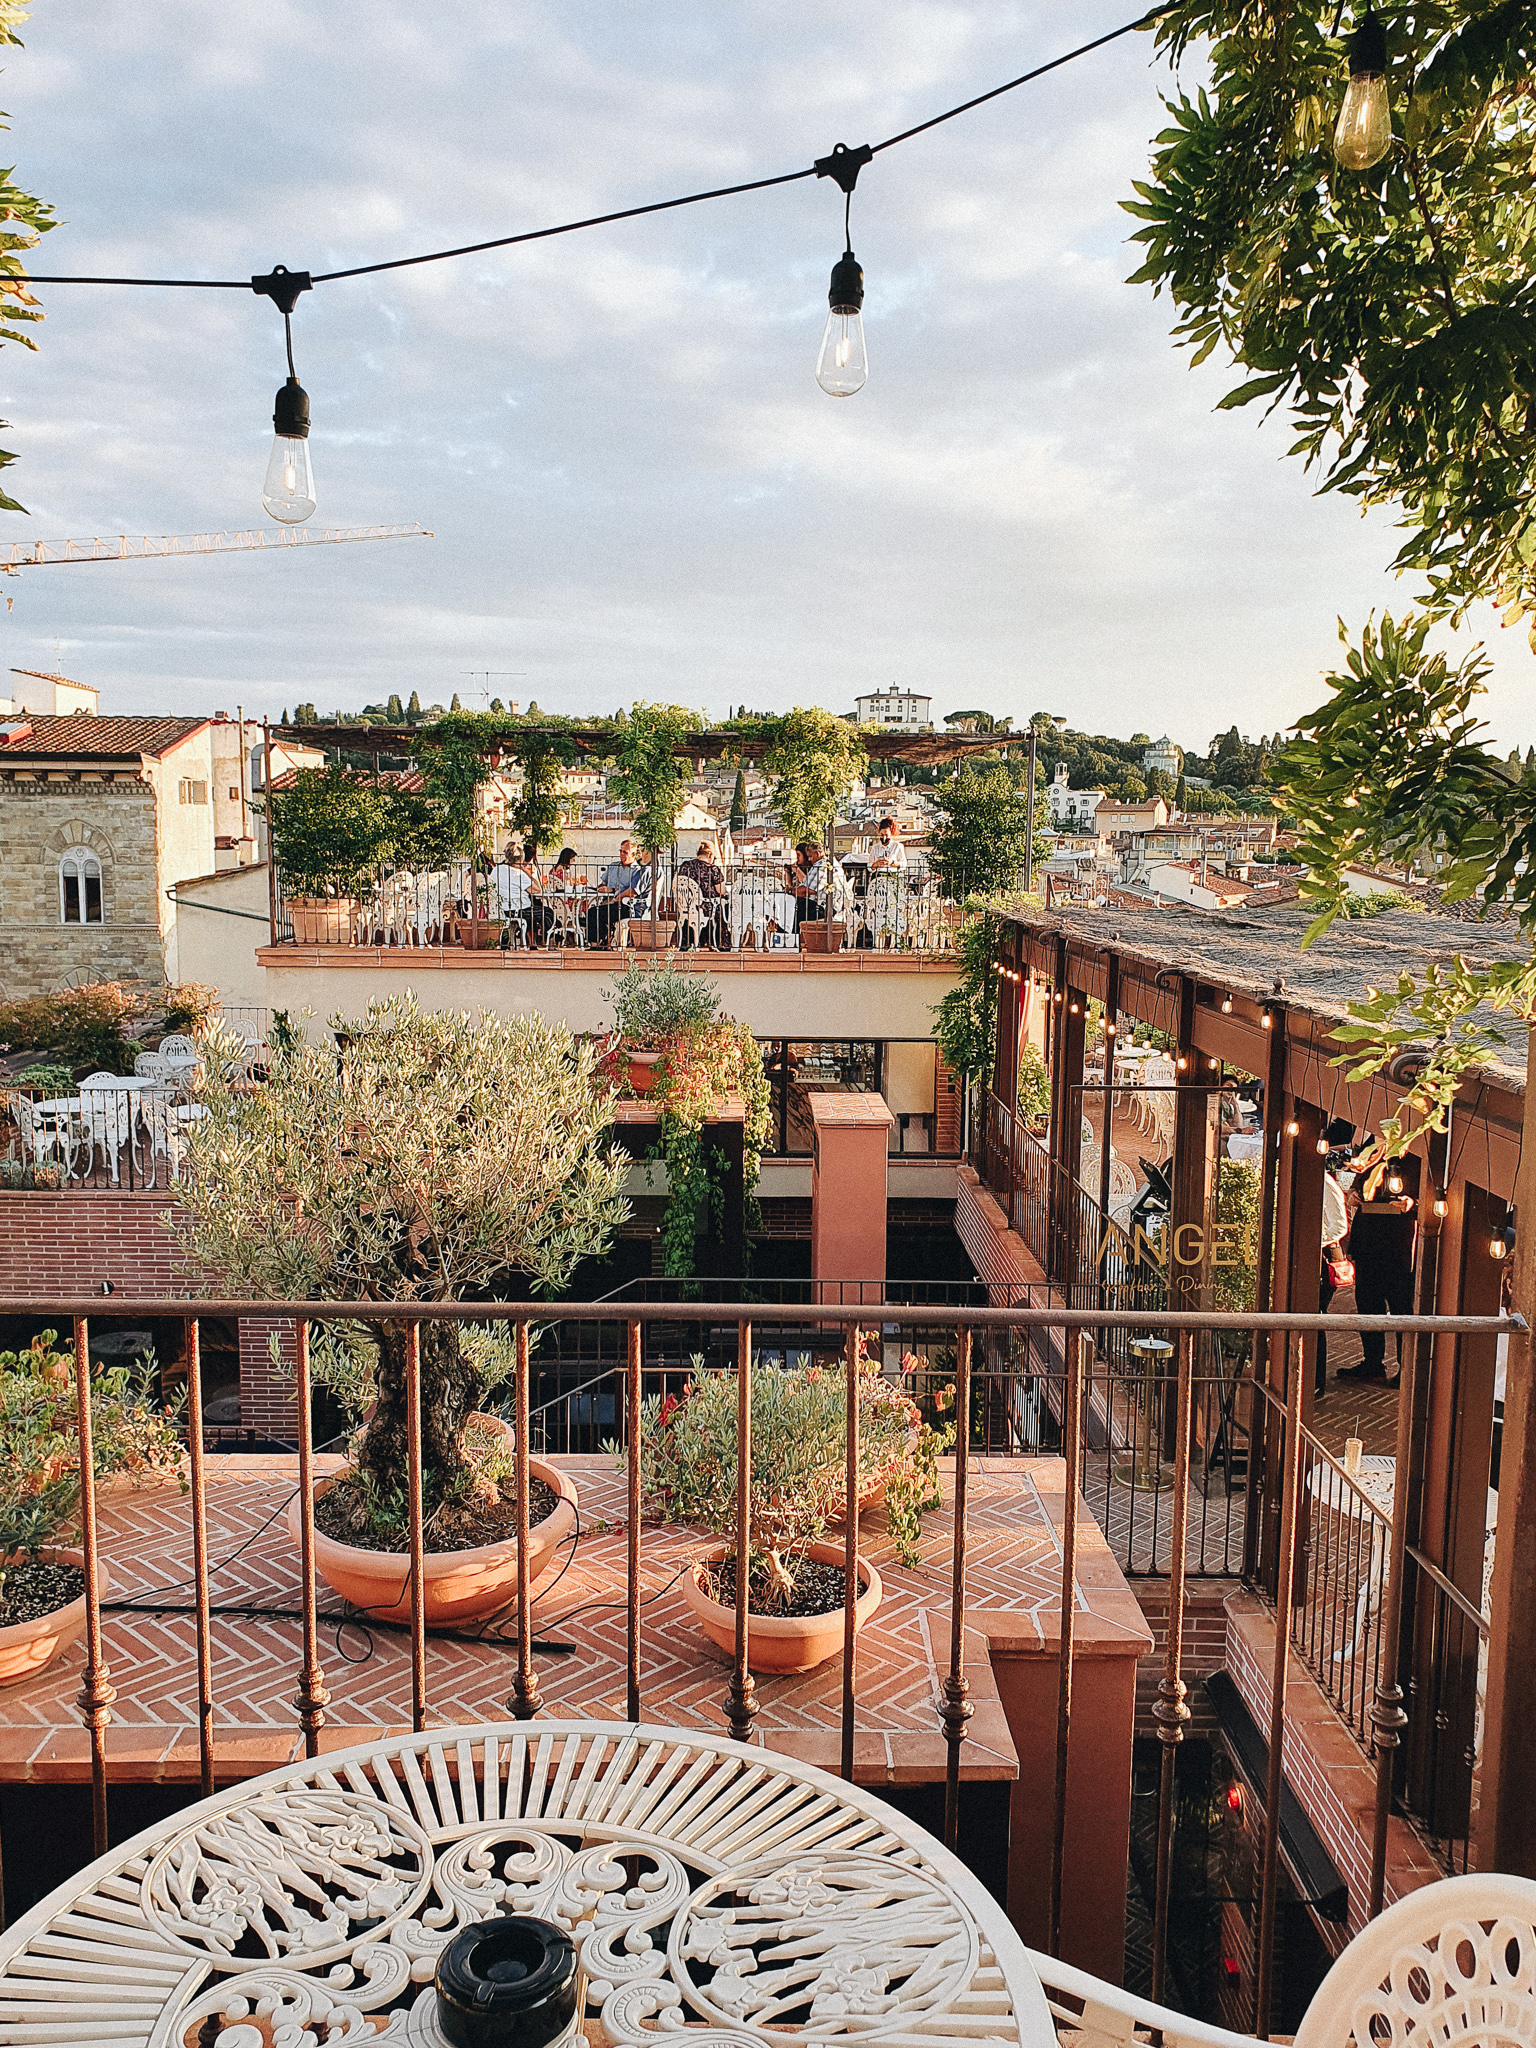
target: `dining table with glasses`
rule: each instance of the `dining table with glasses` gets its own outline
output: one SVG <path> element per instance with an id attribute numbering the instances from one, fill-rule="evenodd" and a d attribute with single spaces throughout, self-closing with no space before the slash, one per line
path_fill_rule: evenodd
<path id="1" fill-rule="evenodd" d="M 651 2048 L 664 2039 L 711 2048 L 934 2048 L 958 2042 L 1057 2048 L 1052 2013 L 1030 1954 L 989 1888 L 925 1829 L 873 1794 L 775 1750 L 661 1725 L 538 1719 L 377 1738 L 231 1786 L 142 1830 L 75 1875 L 0 1934 L 0 2041 L 16 2048 L 85 2041 L 137 2048 L 250 2048 L 326 2040 L 421 2048 L 469 2038 L 443 2004 L 454 1996 L 453 1958 L 487 1937 L 554 1941 L 570 1959 L 558 2039 Z M 502 2036 L 551 2040 L 556 2025 Z"/>

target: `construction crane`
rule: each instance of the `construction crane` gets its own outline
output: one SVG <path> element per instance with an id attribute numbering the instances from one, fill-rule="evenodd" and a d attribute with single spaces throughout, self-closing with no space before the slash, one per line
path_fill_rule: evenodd
<path id="1" fill-rule="evenodd" d="M 300 547 L 397 538 L 433 537 L 430 530 L 415 524 L 309 530 L 298 526 L 174 536 L 94 538 L 87 540 L 14 542 L 0 552 L 0 571 L 14 577 L 24 568 L 69 563 L 143 559 L 228 552 L 242 550 L 285 551 Z"/>

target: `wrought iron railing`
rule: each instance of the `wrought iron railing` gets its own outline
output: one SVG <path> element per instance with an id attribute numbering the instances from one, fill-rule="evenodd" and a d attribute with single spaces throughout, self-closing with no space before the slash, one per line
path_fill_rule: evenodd
<path id="1" fill-rule="evenodd" d="M 695 879 L 678 873 L 688 857 L 684 846 L 657 858 L 654 893 L 648 867 L 636 880 L 633 894 L 608 888 L 609 859 L 579 857 L 559 869 L 552 860 L 531 866 L 467 857 L 430 871 L 381 867 L 365 882 L 316 896 L 295 888 L 273 868 L 272 942 L 319 945 L 522 951 L 650 946 L 654 895 L 656 945 L 754 952 L 892 950 L 924 954 L 949 953 L 963 915 L 964 889 L 952 894 L 917 855 L 903 872 L 873 874 L 851 858 L 810 896 L 796 890 L 784 862 L 749 858 L 726 866 L 718 894 L 706 896 Z"/>
<path id="2" fill-rule="evenodd" d="M 1182 1670 L 1194 1421 L 1194 1339 L 1202 1330 L 1265 1329 L 1272 1363 L 1285 1360 L 1284 1401 L 1269 1387 L 1256 1390 L 1281 1419 L 1273 1468 L 1279 1479 L 1278 1612 L 1290 1612 L 1304 1561 L 1300 1543 L 1304 1493 L 1301 1352 L 1294 1333 L 1320 1330 L 1323 1317 L 1182 1312 L 1163 1318 L 1173 1342 L 1168 1620 L 1157 1717 L 1165 1748 L 1159 1807 L 1153 1997 L 1162 1997 L 1173 1812 L 1173 1756 L 1186 1719 Z M 421 1328 L 428 1321 L 484 1322 L 487 1305 L 319 1301 L 281 1305 L 294 1318 L 300 1614 L 296 1715 L 307 1757 L 319 1755 L 329 1696 L 319 1653 L 309 1330 L 314 1322 L 404 1322 L 413 1726 L 421 1731 L 431 1710 L 432 1678 L 424 1607 L 425 1551 L 421 1412 Z M 930 1346 L 952 1345 L 955 1413 L 971 1416 L 974 1347 L 999 1335 L 1059 1344 L 1063 1361 L 1063 1451 L 1070 1471 L 1078 1468 L 1087 1413 L 1084 1331 L 1145 1328 L 1139 1314 L 1042 1304 L 1009 1308 L 903 1305 L 900 1318 Z M 107 1738 L 115 1696 L 105 1656 L 97 1573 L 100 1545 L 91 1437 L 90 1300 L 0 1302 L 0 1310 L 72 1320 L 85 1599 L 85 1670 L 79 1706 L 88 1737 L 97 1853 L 108 1847 Z M 623 1391 L 627 1488 L 625 1684 L 629 1719 L 640 1720 L 647 1695 L 641 1592 L 640 1409 L 645 1329 L 697 1316 L 697 1303 L 558 1303 L 537 1311 L 538 1323 L 622 1321 L 625 1336 Z M 947 1747 L 944 1836 L 959 1846 L 961 1758 L 972 1708 L 962 1658 L 966 1627 L 970 1430 L 959 1431 L 953 1464 L 949 1637 L 937 1714 Z M 504 1305 L 515 1338 L 513 1494 L 519 1542 L 513 1711 L 518 1719 L 534 1719 L 543 1705 L 534 1664 L 529 1553 L 533 1309 L 525 1303 Z M 1060 1647 L 1050 1920 L 1052 1950 L 1059 1944 L 1077 1605 L 1079 1494 L 1068 1486 L 1061 1537 Z M 195 1582 L 197 1738 L 202 1791 L 212 1794 L 219 1758 L 208 1570 L 207 1492 L 201 1433 L 193 1430 L 188 1474 Z M 751 1482 L 753 1374 L 744 1369 L 772 1332 L 805 1326 L 804 1305 L 711 1303 L 714 1320 L 735 1323 L 737 1400 L 736 1520 L 745 1527 Z M 1269 1981 L 1275 1929 L 1279 1797 L 1285 1757 L 1288 1630 L 1281 1629 L 1273 1679 L 1258 1951 L 1261 1986 Z M 272 1301 L 170 1299 L 115 1301 L 114 1313 L 185 1320 L 188 1410 L 201 1413 L 200 1317 L 272 1317 Z M 1369 1715 L 1376 1739 L 1378 1784 L 1370 1910 L 1381 1910 L 1393 1763 L 1403 1718 L 1392 1688 L 1378 1684 Z M 856 1388 L 870 1308 L 821 1303 L 813 1320 L 840 1332 L 848 1388 L 844 1499 L 857 1498 L 860 1471 Z M 859 1712 L 856 1629 L 858 1515 L 846 1515 L 846 1588 L 841 1709 L 841 1769 L 851 1779 Z M 747 1548 L 737 1558 L 735 1651 L 723 1705 L 733 1737 L 747 1738 L 759 1708 L 748 1660 Z M 1406 1544 L 1406 1510 L 1401 1492 L 1395 1504 L 1382 1601 L 1381 1674 L 1394 1671 Z M 1494 1317 L 1393 1318 L 1330 1318 L 1330 1328 L 1490 1334 L 1502 1327 Z M 1267 2032 L 1267 2001 L 1261 1989 L 1258 2032 Z"/>

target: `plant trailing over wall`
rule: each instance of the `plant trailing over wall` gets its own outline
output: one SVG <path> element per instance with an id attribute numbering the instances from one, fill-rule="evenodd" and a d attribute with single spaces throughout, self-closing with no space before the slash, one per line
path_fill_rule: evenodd
<path id="1" fill-rule="evenodd" d="M 772 1604 L 790 1598 L 804 1553 L 845 1508 L 847 1379 L 841 1362 L 780 1368 L 752 1362 L 752 1452 L 746 1539 L 755 1595 L 760 1574 Z M 737 1373 L 704 1371 L 695 1357 L 693 1379 L 682 1398 L 652 1396 L 641 1407 L 641 1472 L 646 1511 L 658 1519 L 712 1530 L 736 1544 Z M 926 1428 L 907 1393 L 883 1379 L 865 1347 L 858 1384 L 860 1497 L 883 1486 L 900 1562 L 912 1569 L 919 1563 L 920 1513 L 939 1502 L 935 1463 L 953 1434 Z"/>
<path id="2" fill-rule="evenodd" d="M 714 1025 L 720 1017 L 721 998 L 711 976 L 680 967 L 675 954 L 669 953 L 664 960 L 643 964 L 631 952 L 620 980 L 601 993 L 612 1006 L 616 1032 L 629 1044 L 642 1049 L 658 1049 L 667 1038 L 678 1031 Z"/>
<path id="3" fill-rule="evenodd" d="M 968 902 L 968 915 L 955 940 L 961 970 L 956 984 L 934 1008 L 935 1036 L 946 1065 L 953 1072 L 965 1075 L 972 1085 L 991 1085 L 996 1058 L 996 1016 L 999 981 L 997 959 L 1007 927 L 998 915 Z"/>
<path id="4" fill-rule="evenodd" d="M 776 779 L 772 805 L 791 841 L 823 838 L 841 802 L 869 765 L 865 747 L 854 725 L 819 707 L 793 709 L 782 721 L 764 756 L 764 771 Z"/>
<path id="5" fill-rule="evenodd" d="M 219 1275 L 217 1285 L 264 1298 L 359 1299 L 398 1303 L 560 1292 L 581 1259 L 604 1254 L 628 1209 L 622 1191 L 629 1161 L 608 1139 L 611 1096 L 596 1083 L 597 1051 L 542 1017 L 426 1013 L 408 996 L 371 1003 L 362 1021 L 333 1019 L 338 1049 L 303 1042 L 277 1053 L 263 1088 L 244 1092 L 224 1080 L 218 1028 L 209 1034 L 208 1080 L 198 1098 L 209 1113 L 189 1130 L 178 1236 L 195 1268 Z M 463 1501 L 466 1520 L 485 1503 L 488 1482 L 469 1468 L 462 1426 L 484 1391 L 483 1376 L 452 1322 L 429 1322 L 421 1327 L 422 1440 L 433 1513 L 449 1498 Z M 353 1470 L 378 1499 L 406 1482 L 405 1325 L 392 1321 L 367 1326 L 376 1352 L 377 1405 L 354 1447 Z M 452 1514 L 437 1523 L 443 1547 L 452 1548 Z"/>
<path id="6" fill-rule="evenodd" d="M 725 1017 L 708 1024 L 683 1026 L 664 1037 L 650 1092 L 661 1119 L 660 1152 L 668 1171 L 669 1197 L 661 1228 L 664 1273 L 686 1278 L 695 1272 L 697 1237 L 706 1221 L 719 1223 L 723 1206 L 724 1154 L 705 1150 L 704 1127 L 720 1097 L 739 1097 L 745 1104 L 743 1174 L 749 1226 L 756 1218 L 755 1190 L 760 1176 L 761 1153 L 770 1129 L 770 1093 L 759 1046 L 748 1025 Z"/>

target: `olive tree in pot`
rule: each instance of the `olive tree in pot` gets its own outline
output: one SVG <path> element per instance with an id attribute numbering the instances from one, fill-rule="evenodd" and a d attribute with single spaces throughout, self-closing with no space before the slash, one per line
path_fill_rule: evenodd
<path id="1" fill-rule="evenodd" d="M 359 1300 L 400 1304 L 558 1295 L 581 1259 L 605 1252 L 625 1214 L 626 1155 L 608 1141 L 610 1095 L 593 1081 L 597 1052 L 541 1017 L 425 1013 L 410 995 L 372 1003 L 362 1022 L 332 1021 L 340 1050 L 300 1040 L 275 1058 L 265 1087 L 240 1094 L 214 1079 L 198 1096 L 208 1113 L 189 1132 L 180 1235 L 189 1256 L 222 1287 L 266 1298 Z M 421 1437 L 429 1558 L 423 1607 L 429 1621 L 468 1621 L 505 1605 L 517 1560 L 514 1502 L 503 1497 L 505 1434 L 474 1420 L 486 1391 L 485 1354 L 447 1320 L 420 1324 Z M 356 1325 L 367 1347 L 367 1416 L 352 1442 L 347 1469 L 317 1487 L 317 1560 L 324 1577 L 348 1598 L 390 1619 L 408 1614 L 407 1322 L 390 1318 Z M 529 1564 L 535 1569 L 573 1522 L 574 1490 L 559 1469 L 532 1461 L 543 1510 Z"/>

